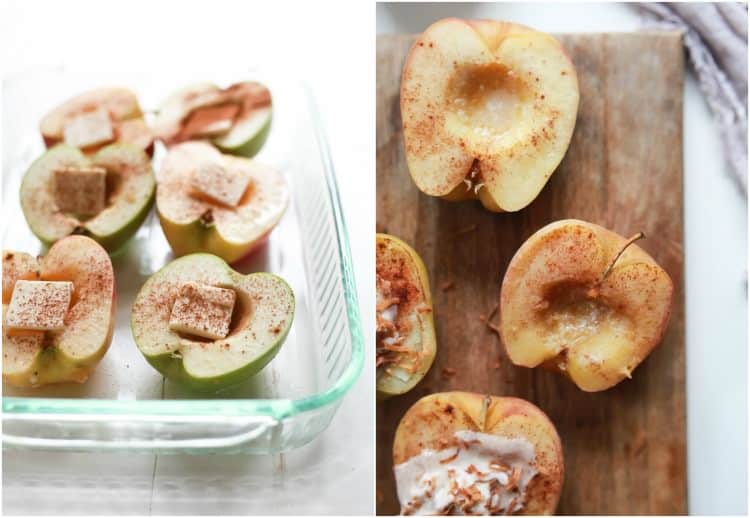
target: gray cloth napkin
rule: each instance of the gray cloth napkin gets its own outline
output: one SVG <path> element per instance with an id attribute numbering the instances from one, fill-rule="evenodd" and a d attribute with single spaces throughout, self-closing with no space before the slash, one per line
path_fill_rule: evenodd
<path id="1" fill-rule="evenodd" d="M 685 30 L 684 42 L 701 88 L 714 115 L 719 123 L 726 156 L 738 185 L 747 195 L 747 120 L 748 116 L 747 25 L 747 4 L 741 3 L 642 3 L 633 5 L 644 15 L 651 27 Z"/>

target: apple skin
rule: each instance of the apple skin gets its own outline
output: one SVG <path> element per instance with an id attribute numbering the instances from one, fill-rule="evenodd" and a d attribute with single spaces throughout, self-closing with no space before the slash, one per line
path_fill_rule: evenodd
<path id="1" fill-rule="evenodd" d="M 192 376 L 185 370 L 182 358 L 176 358 L 169 353 L 155 356 L 144 356 L 148 363 L 166 378 L 172 380 L 193 391 L 204 393 L 214 393 L 233 386 L 245 381 L 259 372 L 275 357 L 288 335 L 289 327 L 279 337 L 277 344 L 253 362 L 220 377 L 203 379 Z"/>
<path id="2" fill-rule="evenodd" d="M 251 255 L 265 243 L 273 229 L 269 230 L 251 243 L 233 243 L 222 238 L 213 225 L 197 220 L 187 224 L 181 224 L 171 221 L 165 217 L 157 210 L 160 222 L 165 236 L 175 256 L 180 257 L 195 253 L 206 253 L 215 255 L 220 257 L 230 264 L 236 263 Z"/>
<path id="3" fill-rule="evenodd" d="M 396 249 L 408 257 L 415 268 L 426 305 L 431 311 L 421 314 L 422 325 L 420 331 L 422 339 L 423 350 L 425 354 L 421 361 L 418 369 L 412 376 L 409 382 L 400 387 L 387 386 L 379 380 L 376 383 L 376 393 L 378 401 L 383 401 L 393 396 L 400 395 L 412 390 L 424 377 L 432 366 L 437 351 L 434 321 L 434 314 L 428 274 L 425 265 L 418 253 L 409 245 L 400 239 L 388 234 L 378 233 L 376 237 L 377 246 L 384 246 Z"/>
<path id="4" fill-rule="evenodd" d="M 101 346 L 96 352 L 83 360 L 71 357 L 58 347 L 50 346 L 44 348 L 35 361 L 26 370 L 12 374 L 3 373 L 3 381 L 14 387 L 23 388 L 31 388 L 49 384 L 69 382 L 84 383 L 109 349 L 112 341 L 115 324 L 115 317 L 117 301 L 116 288 L 111 260 L 108 267 L 112 276 L 111 307 L 109 314 L 109 324 Z M 69 236 L 60 240 L 51 247 L 44 258 L 60 253 L 67 254 L 66 248 L 70 247 L 75 250 L 83 244 L 98 247 L 102 254 L 106 255 L 106 251 L 98 244 L 89 238 L 82 236 Z"/>
<path id="5" fill-rule="evenodd" d="M 520 515 L 552 515 L 560 498 L 564 475 L 564 465 L 562 445 L 555 427 L 544 412 L 530 402 L 515 397 L 499 397 L 476 393 L 455 391 L 428 395 L 417 401 L 405 414 L 398 425 L 393 442 L 393 465 L 398 465 L 419 454 L 425 449 L 444 450 L 446 440 L 459 431 L 467 430 L 507 437 L 523 437 L 534 445 L 539 474 L 532 479 L 527 487 L 526 504 Z"/>
<path id="6" fill-rule="evenodd" d="M 149 197 L 149 201 L 136 215 L 132 220 L 115 233 L 110 236 L 106 237 L 95 236 L 91 234 L 87 234 L 101 244 L 111 255 L 115 255 L 121 251 L 128 243 L 131 237 L 133 237 L 142 225 L 149 214 L 154 203 L 155 197 L 155 189 Z"/>
<path id="7" fill-rule="evenodd" d="M 534 347 L 522 346 L 517 329 L 530 336 L 523 339 L 524 343 L 545 343 L 545 330 L 540 328 L 536 307 L 546 308 L 545 289 L 567 282 L 583 293 L 594 287 L 615 255 L 627 243 L 625 238 L 601 226 L 579 220 L 569 219 L 554 222 L 537 231 L 519 249 L 511 260 L 502 283 L 500 298 L 500 323 L 501 339 L 510 360 L 516 365 L 531 368 L 538 366 L 561 373 L 575 383 L 582 391 L 593 392 L 609 389 L 630 376 L 632 372 L 661 342 L 668 326 L 674 290 L 670 277 L 649 254 L 635 244 L 628 246 L 619 258 L 608 276 L 596 289 L 596 300 L 625 316 L 631 324 L 627 332 L 598 331 L 597 337 L 608 336 L 601 344 L 588 340 L 602 349 L 591 349 L 599 356 L 603 348 L 607 353 L 597 364 L 592 363 L 585 352 L 576 353 L 574 348 Z M 564 351 L 566 359 L 561 367 L 558 358 Z M 545 269 L 534 267 L 542 261 Z"/>
<path id="8" fill-rule="evenodd" d="M 106 353 L 112 340 L 114 328 L 114 324 L 111 324 L 109 332 L 105 338 L 107 346 L 102 348 L 95 354 L 83 361 L 70 357 L 56 347 L 48 347 L 44 349 L 33 364 L 25 371 L 14 374 L 3 374 L 3 382 L 18 388 L 34 388 L 45 385 L 70 382 L 83 383 L 87 381 L 91 372 L 101 360 Z M 111 319 L 114 323 L 114 314 Z M 113 295 L 113 308 L 115 299 Z M 36 376 L 32 375 L 36 372 Z"/>
<path id="9" fill-rule="evenodd" d="M 579 89 L 575 69 L 569 56 L 553 37 L 516 23 L 491 20 L 469 20 L 447 18 L 435 22 L 418 37 L 405 60 L 400 89 L 400 103 L 406 162 L 413 181 L 423 193 L 450 201 L 479 200 L 487 210 L 494 212 L 515 212 L 525 207 L 535 199 L 562 160 L 572 137 L 579 102 Z M 555 68 L 555 74 L 544 75 L 548 84 L 547 103 L 560 92 L 570 93 L 570 109 L 559 112 L 543 125 L 536 120 L 534 139 L 516 141 L 498 150 L 474 137 L 470 139 L 465 135 L 455 135 L 445 128 L 449 109 L 445 102 L 451 96 L 443 91 L 458 68 L 465 65 L 483 66 L 498 63 L 496 53 L 508 36 L 512 39 L 532 38 L 555 59 L 548 69 Z M 484 187 L 477 192 L 467 189 L 464 181 L 476 159 L 479 163 Z M 563 70 L 566 84 L 553 84 L 559 65 Z M 450 50 L 441 54 L 440 47 Z M 532 181 L 527 178 L 533 173 Z"/>
<path id="10" fill-rule="evenodd" d="M 250 158 L 256 155 L 264 146 L 270 133 L 272 122 L 272 115 L 269 115 L 261 130 L 252 138 L 243 144 L 234 147 L 230 146 L 224 146 L 220 145 L 217 138 L 212 139 L 212 143 L 224 153 Z"/>

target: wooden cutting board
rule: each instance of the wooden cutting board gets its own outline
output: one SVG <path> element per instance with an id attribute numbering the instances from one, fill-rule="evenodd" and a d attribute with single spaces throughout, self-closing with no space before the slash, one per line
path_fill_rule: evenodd
<path id="1" fill-rule="evenodd" d="M 377 513 L 398 514 L 391 458 L 392 439 L 400 418 L 418 398 L 437 391 L 463 390 L 529 399 L 547 413 L 557 428 L 563 443 L 566 476 L 558 514 L 683 514 L 687 512 L 686 485 L 685 353 L 683 267 L 682 113 L 683 53 L 680 33 L 634 33 L 630 34 L 572 34 L 558 36 L 577 68 L 581 97 L 577 125 L 567 155 L 537 199 L 519 213 L 495 214 L 484 210 L 478 202 L 452 203 L 421 194 L 411 181 L 405 162 L 399 103 L 400 70 L 414 36 L 402 35 L 379 36 L 377 42 L 377 230 L 398 236 L 414 246 L 426 264 L 432 285 L 438 348 L 435 363 L 425 379 L 412 392 L 377 405 Z M 555 373 L 512 366 L 495 335 L 481 319 L 498 303 L 500 283 L 512 255 L 531 234 L 551 221 L 573 217 L 597 223 L 626 236 L 643 230 L 648 238 L 638 243 L 668 271 L 675 285 L 672 315 L 664 342 L 635 371 L 632 379 L 601 393 L 584 393 Z M 453 376 L 443 368 L 457 369 Z"/>

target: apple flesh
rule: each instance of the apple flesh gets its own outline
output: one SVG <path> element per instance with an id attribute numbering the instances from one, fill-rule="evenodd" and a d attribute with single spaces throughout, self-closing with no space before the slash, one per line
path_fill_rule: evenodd
<path id="1" fill-rule="evenodd" d="M 512 259 L 503 280 L 500 297 L 501 337 L 509 357 L 514 364 L 526 367 L 544 366 L 562 372 L 584 391 L 599 391 L 607 389 L 630 377 L 632 372 L 662 340 L 669 318 L 673 289 L 671 278 L 644 250 L 617 234 L 597 225 L 578 220 L 562 220 L 543 227 L 523 244 Z"/>
<path id="2" fill-rule="evenodd" d="M 172 94 L 160 107 L 157 118 L 152 126 L 155 133 L 167 146 L 190 140 L 208 139 L 224 153 L 248 157 L 254 156 L 263 146 L 270 131 L 272 116 L 272 100 L 270 92 L 265 86 L 257 82 L 246 81 L 234 84 L 224 89 L 210 83 L 198 83 L 181 89 Z"/>
<path id="3" fill-rule="evenodd" d="M 151 156 L 153 152 L 153 144 L 154 138 L 144 119 L 143 114 L 135 94 L 128 89 L 120 87 L 102 87 L 77 95 L 50 111 L 40 122 L 40 130 L 46 146 L 51 148 L 65 141 L 65 129 L 76 126 L 79 117 L 87 117 L 94 113 L 102 113 L 109 117 L 112 129 L 111 137 L 106 136 L 89 146 L 82 148 L 87 152 L 94 152 L 104 145 L 115 142 L 132 146 L 144 151 Z"/>
<path id="4" fill-rule="evenodd" d="M 164 376 L 195 390 L 216 391 L 241 382 L 260 371 L 277 354 L 289 331 L 294 315 L 295 299 L 292 290 L 284 280 L 270 273 L 257 273 L 243 275 L 233 270 L 221 258 L 208 254 L 192 254 L 173 261 L 151 277 L 143 286 L 137 296 L 132 309 L 131 326 L 136 345 L 149 363 Z M 235 290 L 236 298 L 228 335 L 224 338 L 213 340 L 173 330 L 170 326 L 173 307 L 183 288 L 188 283 Z"/>
<path id="5" fill-rule="evenodd" d="M 429 281 L 426 269 L 417 252 L 402 240 L 386 234 L 376 234 L 377 338 L 377 391 L 379 398 L 405 393 L 413 388 L 425 375 L 433 363 L 436 352 L 436 343 Z"/>
<path id="6" fill-rule="evenodd" d="M 115 300 L 115 281 L 113 267 L 107 252 L 93 240 L 84 236 L 69 236 L 56 242 L 44 257 L 38 259 L 24 252 L 3 251 L 3 381 L 15 387 L 32 387 L 61 382 L 85 382 L 110 345 L 114 328 Z M 73 284 L 73 299 L 66 313 L 62 331 L 10 331 L 5 324 L 5 317 L 17 280 L 68 281 Z"/>
<path id="7" fill-rule="evenodd" d="M 401 110 L 407 165 L 413 181 L 426 194 L 453 200 L 479 199 L 485 208 L 494 211 L 518 211 L 534 200 L 562 159 L 568 147 L 576 121 L 579 93 L 575 69 L 559 43 L 551 36 L 517 24 L 485 20 L 444 19 L 431 25 L 416 41 L 406 59 L 401 82 Z"/>
<path id="8" fill-rule="evenodd" d="M 62 144 L 47 151 L 31 165 L 25 174 L 21 186 L 21 206 L 25 217 L 33 233 L 46 244 L 51 244 L 71 234 L 81 234 L 92 238 L 110 252 L 118 250 L 137 230 L 148 215 L 154 199 L 155 181 L 149 157 L 142 150 L 122 144 L 113 144 L 102 148 L 92 155 L 86 155 L 78 149 Z M 92 216 L 85 218 L 80 215 L 62 212 L 55 197 L 55 172 L 67 168 L 81 169 L 102 167 L 106 172 L 106 201 L 104 209 Z"/>
<path id="9" fill-rule="evenodd" d="M 207 142 L 193 141 L 179 144 L 172 147 L 163 162 L 156 197 L 157 210 L 163 231 L 176 256 L 199 252 L 212 253 L 231 263 L 238 261 L 262 243 L 281 219 L 288 204 L 288 189 L 283 176 L 276 171 L 246 159 L 222 154 Z M 194 181 L 197 172 L 205 163 L 216 164 L 224 168 L 235 169 L 249 175 L 250 182 L 236 206 L 229 206 L 195 192 Z"/>
<path id="10" fill-rule="evenodd" d="M 451 459 L 451 453 L 462 446 L 456 439 L 456 433 L 468 431 L 514 440 L 519 438 L 529 442 L 533 450 L 533 459 L 530 464 L 536 472 L 525 487 L 521 500 L 523 506 L 517 514 L 532 515 L 548 515 L 554 512 L 560 496 L 564 473 L 562 447 L 557 431 L 544 412 L 529 402 L 518 398 L 500 397 L 468 392 L 448 392 L 433 394 L 420 399 L 409 409 L 401 420 L 395 434 L 393 445 L 393 465 L 398 466 L 427 451 L 439 452 L 446 450 L 445 459 Z M 507 464 L 510 460 L 499 455 L 497 459 L 477 459 Z M 431 493 L 449 492 L 450 488 L 435 487 Z M 444 462 L 445 470 L 450 468 L 450 462 Z M 484 506 L 480 505 L 484 514 L 489 514 Z M 402 510 L 409 502 L 401 502 Z"/>

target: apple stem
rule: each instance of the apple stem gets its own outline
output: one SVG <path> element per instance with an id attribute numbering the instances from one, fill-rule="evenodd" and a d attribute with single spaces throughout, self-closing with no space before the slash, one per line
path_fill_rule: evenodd
<path id="1" fill-rule="evenodd" d="M 597 286 L 601 285 L 607 277 L 611 272 L 615 264 L 619 259 L 626 249 L 632 244 L 641 239 L 645 238 L 645 234 L 643 232 L 639 232 L 628 239 L 618 252 L 614 257 L 604 272 L 601 278 L 597 283 Z"/>

